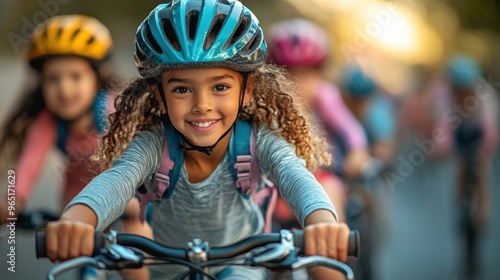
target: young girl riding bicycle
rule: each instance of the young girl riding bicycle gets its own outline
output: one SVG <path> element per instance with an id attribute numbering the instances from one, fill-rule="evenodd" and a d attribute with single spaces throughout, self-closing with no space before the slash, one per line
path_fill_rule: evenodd
<path id="1" fill-rule="evenodd" d="M 110 127 L 103 139 L 103 149 L 99 155 L 109 169 L 98 176 L 68 205 L 61 219 L 47 225 L 47 254 L 51 260 L 62 260 L 92 253 L 93 230 L 101 230 L 118 217 L 139 186 L 144 185 L 148 190 L 161 163 L 165 138 L 177 135 L 178 143 L 169 141 L 168 145 L 179 150 L 183 157 L 179 176 L 169 197 L 152 203 L 151 223 L 155 240 L 169 246 L 181 246 L 195 238 L 209 241 L 212 246 L 223 246 L 262 232 L 264 225 L 263 216 L 256 202 L 241 194 L 235 186 L 228 155 L 231 140 L 235 133 L 235 124 L 240 121 L 250 122 L 255 132 L 256 155 L 259 169 L 279 187 L 280 193 L 289 204 L 305 230 L 305 254 L 326 256 L 344 261 L 347 257 L 348 226 L 337 223 L 335 210 L 323 189 L 309 170 L 330 162 L 323 139 L 316 134 L 316 128 L 310 120 L 293 84 L 284 70 L 264 63 L 266 56 L 266 44 L 257 18 L 238 1 L 204 1 L 175 1 L 157 6 L 138 28 L 134 48 L 134 61 L 142 77 L 133 82 L 116 100 L 116 112 L 110 116 Z M 266 271 L 239 266 L 215 269 L 210 272 L 224 279 L 266 279 Z M 150 266 L 151 277 L 157 279 L 174 276 L 184 268 L 173 266 Z M 331 279 L 328 271 L 318 269 L 311 272 L 324 279 Z"/>

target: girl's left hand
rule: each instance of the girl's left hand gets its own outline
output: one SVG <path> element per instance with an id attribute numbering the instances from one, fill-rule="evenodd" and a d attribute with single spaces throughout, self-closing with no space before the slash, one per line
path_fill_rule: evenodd
<path id="1" fill-rule="evenodd" d="M 349 227 L 344 223 L 339 223 L 328 222 L 322 223 L 311 224 L 305 227 L 305 254 L 309 256 L 316 255 L 331 258 L 343 262 L 347 261 L 348 251 L 348 242 L 350 231 Z"/>

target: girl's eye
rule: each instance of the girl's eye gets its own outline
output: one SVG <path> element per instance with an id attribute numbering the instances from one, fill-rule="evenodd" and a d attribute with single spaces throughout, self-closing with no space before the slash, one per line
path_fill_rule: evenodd
<path id="1" fill-rule="evenodd" d="M 52 76 L 48 76 L 46 79 L 47 82 L 52 83 L 57 83 L 59 81 L 60 77 L 57 75 L 50 75 Z"/>
<path id="2" fill-rule="evenodd" d="M 221 85 L 223 84 L 219 85 L 216 85 L 214 88 L 215 91 L 224 91 L 228 89 L 229 87 L 225 85 Z"/>
<path id="3" fill-rule="evenodd" d="M 183 93 L 188 93 L 189 91 L 190 90 L 186 87 L 177 87 L 173 89 L 173 92 L 178 93 L 185 94 Z"/>
<path id="4" fill-rule="evenodd" d="M 74 81 L 76 81 L 80 80 L 81 76 L 81 74 L 77 73 L 73 73 L 75 74 L 71 74 L 73 75 L 71 76 Z"/>

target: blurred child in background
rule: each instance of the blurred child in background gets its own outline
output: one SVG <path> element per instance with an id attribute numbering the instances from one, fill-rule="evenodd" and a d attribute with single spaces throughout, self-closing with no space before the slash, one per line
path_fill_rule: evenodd
<path id="1" fill-rule="evenodd" d="M 395 150 L 395 128 L 396 126 L 394 113 L 394 109 L 389 98 L 380 92 L 374 80 L 363 71 L 359 65 L 351 63 L 344 70 L 342 74 L 341 87 L 343 93 L 344 101 L 362 125 L 366 133 L 371 155 L 385 164 L 390 164 L 394 156 Z"/>
<path id="2" fill-rule="evenodd" d="M 30 40 L 26 57 L 29 63 L 38 72 L 38 82 L 35 89 L 20 98 L 14 111 L 4 124 L 0 147 L 3 162 L 2 169 L 15 164 L 16 178 L 15 213 L 19 214 L 25 207 L 29 200 L 30 194 L 43 167 L 46 163 L 46 156 L 52 147 L 57 147 L 66 157 L 66 169 L 64 175 L 64 184 L 61 195 L 61 205 L 66 205 L 101 171 L 100 164 L 91 158 L 98 148 L 98 135 L 107 128 L 107 115 L 113 108 L 114 99 L 109 91 L 110 71 L 109 58 L 113 43 L 109 30 L 100 22 L 93 18 L 81 15 L 65 15 L 51 18 L 36 27 Z M 138 218 L 139 210 L 138 201 L 133 199 L 124 213 L 127 218 L 123 220 L 123 227 L 128 232 L 148 235 L 149 229 L 141 224 Z M 0 210 L 0 222 L 5 222 L 8 216 L 6 202 L 6 195 L 3 195 Z"/>
<path id="3" fill-rule="evenodd" d="M 343 102 L 340 92 L 336 86 L 324 79 L 323 72 L 329 61 L 330 44 L 325 33 L 320 27 L 309 21 L 302 19 L 295 19 L 277 23 L 272 27 L 269 42 L 269 61 L 287 68 L 296 78 L 301 87 L 304 99 L 309 108 L 316 114 L 317 119 L 322 125 L 328 135 L 334 135 L 336 140 L 344 144 L 346 157 L 341 159 L 339 145 L 335 145 L 335 168 L 342 175 L 349 177 L 358 174 L 361 166 L 369 156 L 365 134 L 362 127 Z M 344 210 L 346 198 L 346 191 L 341 180 L 328 169 L 319 169 L 315 174 L 327 192 L 333 204 L 337 206 L 337 210 L 341 221 L 344 220 Z M 294 220 L 288 209 L 287 205 L 280 201 L 277 207 L 275 216 L 278 222 L 286 224 Z"/>

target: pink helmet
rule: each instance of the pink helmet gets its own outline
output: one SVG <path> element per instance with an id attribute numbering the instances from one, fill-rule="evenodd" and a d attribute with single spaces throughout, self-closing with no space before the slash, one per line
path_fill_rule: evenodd
<path id="1" fill-rule="evenodd" d="M 329 48 L 329 44 L 328 39 L 325 33 L 320 27 L 309 21 L 302 19 L 294 19 L 274 24 L 271 28 L 270 33 L 270 40 L 268 40 L 268 61 L 288 67 L 306 66 L 319 67 L 323 66 L 326 62 L 328 58 Z"/>

